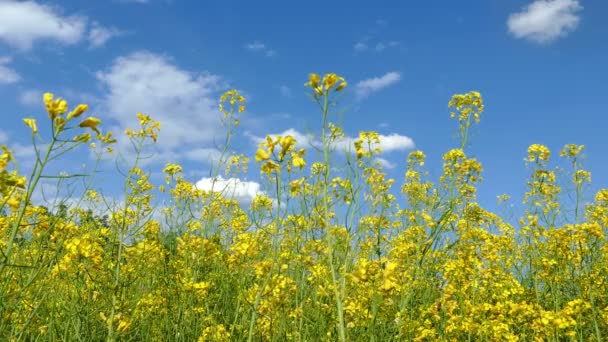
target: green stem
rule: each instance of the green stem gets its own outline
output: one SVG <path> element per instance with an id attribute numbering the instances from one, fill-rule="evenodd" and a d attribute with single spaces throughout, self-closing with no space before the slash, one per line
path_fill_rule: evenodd
<path id="1" fill-rule="evenodd" d="M 335 267 L 333 257 L 333 244 L 331 236 L 329 233 L 330 222 L 329 213 L 329 207 L 328 203 L 329 199 L 329 193 L 328 186 L 330 175 L 329 144 L 326 133 L 327 127 L 327 121 L 329 102 L 329 95 L 327 91 L 324 96 L 323 107 L 323 115 L 322 138 L 324 160 L 325 170 L 323 186 L 323 201 L 324 219 L 326 226 L 325 236 L 327 240 L 328 248 L 328 256 L 331 275 L 338 317 L 338 329 L 340 340 L 342 342 L 346 342 L 346 335 L 342 300 L 341 296 L 343 291 L 338 290 L 338 276 Z"/>

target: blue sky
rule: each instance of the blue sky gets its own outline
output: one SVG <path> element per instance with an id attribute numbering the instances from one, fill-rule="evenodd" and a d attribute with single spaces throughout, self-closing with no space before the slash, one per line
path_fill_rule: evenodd
<path id="1" fill-rule="evenodd" d="M 254 155 L 256 138 L 270 133 L 318 131 L 321 117 L 303 85 L 309 72 L 337 72 L 350 82 L 342 101 L 345 132 L 354 137 L 361 130 L 375 130 L 392 138 L 381 157 L 392 166 L 387 172 L 401 184 L 407 155 L 414 147 L 428 154 L 427 168 L 435 181 L 441 173 L 441 154 L 456 146 L 456 123 L 450 119 L 447 103 L 452 94 L 476 90 L 483 94 L 487 106 L 468 152 L 481 161 L 485 169 L 479 194 L 481 204 L 493 208 L 497 195 L 505 193 L 521 199 L 528 174 L 523 161 L 530 143 L 547 144 L 556 157 L 565 143 L 586 144 L 586 166 L 592 173 L 592 191 L 608 186 L 608 139 L 604 138 L 608 120 L 604 102 L 608 97 L 608 47 L 607 2 L 603 0 L 423 1 L 412 2 L 382 1 L 323 1 L 285 2 L 144 0 L 52 1 L 41 2 L 0 0 L 0 98 L 2 102 L 0 140 L 15 150 L 25 168 L 32 157 L 28 130 L 20 119 L 33 116 L 42 122 L 46 116 L 41 105 L 41 92 L 50 91 L 76 105 L 79 101 L 91 104 L 91 113 L 104 120 L 104 126 L 118 133 L 135 123 L 135 113 L 140 110 L 164 122 L 158 154 L 146 168 L 157 173 L 167 161 L 182 162 L 192 183 L 204 178 L 223 133 L 218 125 L 217 98 L 224 91 L 235 86 L 248 97 L 248 108 L 234 142 L 234 151 Z M 56 168 L 76 167 L 87 160 L 78 153 Z M 259 176 L 253 167 L 246 178 L 254 188 Z M 114 192 L 112 186 L 104 186 L 104 192 Z M 103 177 L 111 185 L 114 176 Z"/>

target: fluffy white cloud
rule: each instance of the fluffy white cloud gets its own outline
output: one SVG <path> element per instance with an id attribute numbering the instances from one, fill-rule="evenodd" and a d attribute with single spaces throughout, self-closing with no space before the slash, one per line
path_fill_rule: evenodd
<path id="1" fill-rule="evenodd" d="M 401 79 L 401 73 L 394 71 L 393 72 L 389 72 L 384 75 L 380 77 L 376 77 L 360 81 L 355 86 L 355 92 L 358 99 L 362 99 L 367 97 L 371 94 L 379 91 L 400 81 Z"/>
<path id="2" fill-rule="evenodd" d="M 507 24 L 509 32 L 516 37 L 530 40 L 539 43 L 548 43 L 566 35 L 576 29 L 581 18 L 577 14 L 582 8 L 578 0 L 537 0 L 523 8 L 521 12 L 511 14 L 508 19 Z"/>
<path id="3" fill-rule="evenodd" d="M 141 160 L 143 164 L 190 161 L 207 166 L 217 165 L 220 153 L 215 147 L 218 141 L 222 141 L 226 130 L 221 124 L 221 114 L 218 110 L 219 91 L 227 87 L 219 76 L 182 69 L 167 57 L 148 52 L 142 51 L 115 59 L 111 66 L 104 70 L 97 72 L 97 79 L 106 90 L 100 101 L 98 110 L 114 120 L 104 127 L 112 132 L 120 132 L 127 128 L 137 128 L 139 124 L 135 114 L 139 112 L 150 115 L 152 119 L 162 122 L 158 142 L 153 148 L 151 157 Z M 126 139 L 120 139 L 115 149 L 127 158 L 133 158 L 132 147 Z"/>
<path id="4" fill-rule="evenodd" d="M 118 122 L 121 128 L 134 127 L 138 126 L 135 114 L 141 112 L 149 115 L 163 124 L 159 137 L 159 144 L 166 149 L 184 151 L 184 147 L 212 142 L 221 129 L 220 114 L 217 109 L 216 91 L 221 88 L 220 77 L 213 75 L 196 73 L 181 69 L 165 57 L 148 52 L 137 52 L 130 55 L 117 58 L 109 69 L 97 73 L 97 78 L 108 90 L 102 101 L 102 110 Z"/>
<path id="5" fill-rule="evenodd" d="M 412 149 L 415 145 L 413 140 L 409 137 L 394 133 L 387 135 L 379 134 L 380 144 L 372 144 L 370 147 L 371 151 L 379 147 L 383 153 L 395 151 L 406 150 Z M 348 136 L 338 140 L 334 143 L 334 147 L 339 150 L 350 151 L 354 149 L 354 143 L 358 138 Z"/>
<path id="6" fill-rule="evenodd" d="M 52 40 L 64 44 L 74 44 L 78 42 L 84 34 L 86 23 L 86 19 L 78 16 L 63 16 L 50 6 L 39 4 L 33 1 L 19 1 L 5 0 L 0 2 L 0 39 L 11 45 L 23 50 L 29 50 L 35 41 L 40 40 Z"/>
<path id="7" fill-rule="evenodd" d="M 389 135 L 380 135 L 380 146 L 382 150 L 387 152 L 392 151 L 402 150 L 406 150 L 414 148 L 414 143 L 412 139 L 406 136 L 399 135 L 394 133 Z"/>
<path id="8" fill-rule="evenodd" d="M 6 131 L 0 130 L 0 143 L 6 143 L 8 140 L 8 133 L 4 132 Z"/>
<path id="9" fill-rule="evenodd" d="M 94 22 L 88 34 L 87 39 L 88 39 L 90 48 L 97 48 L 103 46 L 108 41 L 112 38 L 121 35 L 121 31 L 115 28 L 109 28 L 101 26 L 99 23 Z"/>
<path id="10" fill-rule="evenodd" d="M 248 203 L 256 196 L 264 193 L 260 190 L 261 187 L 259 183 L 251 181 L 244 181 L 237 178 L 231 178 L 225 179 L 220 176 L 216 178 L 205 177 L 198 181 L 195 185 L 197 189 L 201 190 L 217 192 L 228 198 L 233 198 L 242 203 Z"/>
<path id="11" fill-rule="evenodd" d="M 7 64 L 11 62 L 11 59 L 7 57 L 0 57 L 0 84 L 4 83 L 7 84 L 14 83 L 20 80 L 21 78 L 19 74 L 14 70 L 6 66 Z"/>

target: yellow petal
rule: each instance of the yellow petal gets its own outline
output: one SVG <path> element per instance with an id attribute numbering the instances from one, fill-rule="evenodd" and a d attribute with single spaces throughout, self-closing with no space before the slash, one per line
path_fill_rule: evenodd
<path id="1" fill-rule="evenodd" d="M 257 162 L 264 161 L 270 159 L 270 155 L 264 150 L 262 149 L 258 149 L 255 155 L 255 158 Z"/>
<path id="2" fill-rule="evenodd" d="M 79 124 L 80 127 L 85 128 L 90 128 L 96 132 L 99 132 L 97 128 L 97 127 L 101 122 L 101 120 L 97 118 L 93 117 L 89 117 L 85 119 Z"/>
<path id="3" fill-rule="evenodd" d="M 70 119 L 78 117 L 88 110 L 88 105 L 84 104 L 79 104 L 74 110 L 67 115 L 67 119 L 70 120 Z"/>
<path id="4" fill-rule="evenodd" d="M 31 128 L 33 134 L 37 134 L 38 131 L 37 124 L 36 120 L 32 118 L 25 118 L 23 120 L 26 125 Z"/>

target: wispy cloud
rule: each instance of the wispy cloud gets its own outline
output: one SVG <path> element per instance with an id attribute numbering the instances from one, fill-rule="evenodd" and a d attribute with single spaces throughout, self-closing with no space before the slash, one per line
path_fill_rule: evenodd
<path id="1" fill-rule="evenodd" d="M 368 46 L 366 42 L 364 41 L 359 41 L 355 43 L 354 47 L 353 47 L 356 52 L 362 52 L 367 50 L 368 48 Z"/>
<path id="2" fill-rule="evenodd" d="M 248 50 L 258 53 L 260 53 L 268 57 L 272 57 L 276 55 L 276 51 L 268 47 L 267 45 L 260 41 L 257 40 L 253 42 L 246 44 L 245 47 Z"/>
<path id="3" fill-rule="evenodd" d="M 511 14 L 508 19 L 507 24 L 509 32 L 517 38 L 526 39 L 538 43 L 549 43 L 561 37 L 565 36 L 576 29 L 580 20 L 578 13 L 582 8 L 578 0 L 537 0 L 524 8 L 519 12 Z"/>
<path id="4" fill-rule="evenodd" d="M 377 157 L 376 159 L 375 157 L 375 161 L 379 163 L 383 168 L 388 169 L 393 169 L 397 166 L 395 164 L 384 158 Z"/>
<path id="5" fill-rule="evenodd" d="M 381 53 L 389 49 L 401 47 L 401 43 L 399 41 L 395 40 L 386 39 L 384 32 L 388 27 L 388 21 L 379 18 L 372 27 L 368 31 L 368 33 L 357 40 L 353 46 L 354 53 L 362 53 L 368 51 L 379 53 Z"/>
<path id="6" fill-rule="evenodd" d="M 353 48 L 355 52 L 376 51 L 374 52 L 380 53 L 393 48 L 397 48 L 401 46 L 401 43 L 397 41 L 379 41 L 375 42 L 368 38 L 366 38 L 355 43 Z"/>
<path id="7" fill-rule="evenodd" d="M 145 4 L 151 2 L 148 0 L 115 0 L 116 2 L 127 3 L 134 3 Z"/>
<path id="8" fill-rule="evenodd" d="M 13 69 L 7 66 L 11 61 L 11 59 L 7 57 L 0 57 L 0 84 L 9 84 L 17 82 L 21 79 L 21 76 Z"/>
<path id="9" fill-rule="evenodd" d="M 20 93 L 19 98 L 19 102 L 24 105 L 32 107 L 35 106 L 40 105 L 42 104 L 42 100 L 43 92 L 39 90 L 31 89 L 27 90 L 25 90 Z"/>
<path id="10" fill-rule="evenodd" d="M 355 91 L 357 99 L 361 100 L 367 97 L 373 93 L 377 92 L 399 82 L 401 79 L 401 73 L 394 71 L 389 72 L 382 76 L 363 80 L 359 82 L 355 85 Z"/>
<path id="11" fill-rule="evenodd" d="M 89 47 L 93 49 L 98 48 L 106 44 L 111 38 L 119 36 L 123 34 L 122 31 L 112 27 L 105 27 L 96 22 L 94 22 L 88 34 L 87 39 L 89 43 Z"/>

